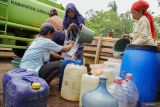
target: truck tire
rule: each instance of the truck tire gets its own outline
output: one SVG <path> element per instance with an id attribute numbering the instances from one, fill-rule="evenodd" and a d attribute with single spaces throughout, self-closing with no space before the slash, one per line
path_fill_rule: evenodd
<path id="1" fill-rule="evenodd" d="M 24 57 L 23 56 L 25 52 L 25 49 L 12 49 L 12 50 L 16 56 L 20 57 Z"/>
<path id="2" fill-rule="evenodd" d="M 14 49 L 13 47 L 12 51 L 15 52 L 13 53 L 19 57 L 23 57 L 24 54 L 26 49 Z M 16 41 L 16 46 L 27 46 L 29 44 L 27 42 L 21 41 Z"/>

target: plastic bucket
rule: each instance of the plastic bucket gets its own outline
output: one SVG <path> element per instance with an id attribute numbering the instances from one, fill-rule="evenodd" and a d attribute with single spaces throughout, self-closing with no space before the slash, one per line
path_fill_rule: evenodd
<path id="1" fill-rule="evenodd" d="M 139 103 L 146 102 L 155 102 L 158 94 L 158 87 L 159 83 L 158 82 L 159 78 L 160 68 L 159 70 L 160 60 L 159 55 L 160 51 L 157 47 L 153 46 L 145 45 L 128 45 L 125 51 L 122 59 L 121 72 L 120 76 L 123 78 L 127 72 L 133 74 L 133 80 L 137 86 L 137 87 L 139 91 Z"/>
<path id="2" fill-rule="evenodd" d="M 118 40 L 117 41 L 114 46 L 114 52 L 113 53 L 115 57 L 117 56 L 118 58 L 119 55 L 123 55 L 124 52 L 127 45 L 131 43 L 130 39 L 124 38 L 122 38 Z"/>
<path id="3" fill-rule="evenodd" d="M 95 33 L 94 31 L 88 28 L 82 24 L 80 27 L 79 31 L 77 35 L 79 37 L 78 42 L 79 43 L 91 43 L 94 37 Z"/>

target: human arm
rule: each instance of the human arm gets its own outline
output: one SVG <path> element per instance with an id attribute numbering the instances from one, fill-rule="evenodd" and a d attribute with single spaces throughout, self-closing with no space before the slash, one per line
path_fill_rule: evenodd
<path id="1" fill-rule="evenodd" d="M 60 55 L 55 52 L 51 52 L 51 55 L 56 59 L 62 59 L 63 61 L 64 57 Z"/>
<path id="2" fill-rule="evenodd" d="M 64 45 L 61 51 L 63 52 L 67 52 L 73 47 L 74 43 L 73 41 L 68 41 L 68 43 L 65 47 Z"/>
<path id="3" fill-rule="evenodd" d="M 62 46 L 57 44 L 53 41 L 49 40 L 48 45 L 46 47 L 49 51 L 60 52 L 60 51 L 65 52 L 67 52 L 73 47 L 74 43 L 73 41 L 69 41 L 67 45 L 66 46 Z"/>
<path id="4" fill-rule="evenodd" d="M 76 25 L 73 23 L 69 25 L 69 27 L 65 30 L 64 31 L 65 35 L 68 41 L 68 35 L 72 33 L 72 31 L 75 27 Z"/>

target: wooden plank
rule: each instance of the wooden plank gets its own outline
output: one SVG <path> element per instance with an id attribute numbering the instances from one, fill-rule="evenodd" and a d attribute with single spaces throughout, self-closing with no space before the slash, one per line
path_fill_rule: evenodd
<path id="1" fill-rule="evenodd" d="M 111 53 L 112 55 L 113 51 L 113 48 L 104 48 L 102 47 L 100 51 L 100 52 L 104 52 Z"/>
<path id="2" fill-rule="evenodd" d="M 97 47 L 91 46 L 84 46 L 84 49 L 82 50 L 87 51 L 96 51 L 97 49 Z"/>
<path id="3" fill-rule="evenodd" d="M 100 58 L 99 63 L 99 64 L 103 64 L 104 62 L 105 61 L 107 60 L 102 60 Z"/>
<path id="4" fill-rule="evenodd" d="M 84 46 L 92 46 L 97 47 L 97 45 L 89 44 L 84 44 Z"/>
<path id="5" fill-rule="evenodd" d="M 94 39 L 91 44 L 92 45 L 97 45 L 98 42 L 99 41 Z"/>
<path id="6" fill-rule="evenodd" d="M 102 52 L 101 51 L 100 56 L 113 57 L 113 54 L 104 52 Z"/>
<path id="7" fill-rule="evenodd" d="M 112 57 L 108 57 L 100 56 L 100 59 L 106 60 L 106 61 Z"/>
<path id="8" fill-rule="evenodd" d="M 94 45 L 92 46 L 97 46 L 98 42 L 98 39 L 93 39 L 91 43 L 91 44 L 84 43 L 84 45 L 88 45 L 89 46 Z"/>
<path id="9" fill-rule="evenodd" d="M 102 39 L 101 36 L 98 40 L 97 48 L 96 53 L 95 60 L 94 64 L 98 64 L 99 62 L 99 56 L 101 49 Z"/>
<path id="10" fill-rule="evenodd" d="M 96 55 L 94 54 L 90 54 L 84 53 L 84 57 L 91 57 L 95 58 Z"/>
<path id="11" fill-rule="evenodd" d="M 119 39 L 117 38 L 109 38 L 103 37 L 103 42 L 114 42 L 114 43 Z"/>
<path id="12" fill-rule="evenodd" d="M 102 42 L 102 46 L 108 47 L 112 47 L 113 48 L 115 43 L 113 42 Z"/>
<path id="13" fill-rule="evenodd" d="M 96 52 L 94 51 L 85 51 L 82 53 L 94 54 L 95 56 Z"/>

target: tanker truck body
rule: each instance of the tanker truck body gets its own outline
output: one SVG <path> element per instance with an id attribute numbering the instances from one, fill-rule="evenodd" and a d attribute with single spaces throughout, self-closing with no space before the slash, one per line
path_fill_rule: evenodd
<path id="1" fill-rule="evenodd" d="M 58 11 L 58 15 L 62 18 L 64 17 L 64 10 L 62 6 L 52 2 L 45 0 L 0 0 L 0 48 L 12 48 L 13 51 L 16 55 L 21 56 L 23 55 L 24 51 L 28 45 L 38 33 L 40 25 L 45 22 L 48 17 L 49 19 L 49 11 L 54 8 Z"/>

